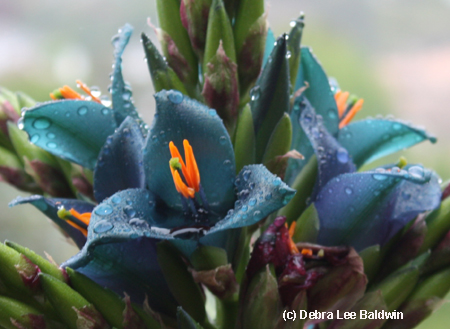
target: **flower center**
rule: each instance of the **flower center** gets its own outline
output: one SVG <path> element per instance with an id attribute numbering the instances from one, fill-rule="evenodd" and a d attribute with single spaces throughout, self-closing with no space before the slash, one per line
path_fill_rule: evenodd
<path id="1" fill-rule="evenodd" d="M 186 213 L 189 213 L 194 216 L 195 221 L 199 221 L 202 222 L 208 219 L 209 206 L 204 192 L 200 182 L 200 175 L 196 160 L 193 151 L 193 149 L 188 140 L 184 139 L 183 143 L 185 158 L 185 162 L 180 154 L 178 149 L 172 141 L 169 143 L 169 147 L 171 155 L 169 165 L 172 175 L 174 184 L 177 191 L 181 195 L 182 203 Z M 198 200 L 196 197 L 196 192 L 198 196 Z"/>
<path id="2" fill-rule="evenodd" d="M 63 206 L 59 208 L 57 213 L 59 218 L 66 220 L 68 224 L 74 227 L 83 233 L 83 235 L 87 237 L 87 229 L 89 225 L 91 217 L 91 213 L 83 213 L 81 214 L 74 209 L 66 210 Z"/>
<path id="3" fill-rule="evenodd" d="M 349 92 L 343 92 L 339 89 L 334 95 L 338 110 L 339 118 L 340 119 L 339 128 L 340 129 L 347 125 L 353 118 L 362 108 L 364 101 L 363 99 L 354 100 L 348 103 L 348 99 L 350 95 Z"/>
<path id="4" fill-rule="evenodd" d="M 61 88 L 56 89 L 56 90 L 51 93 L 50 92 L 50 96 L 53 100 L 64 99 L 74 99 L 85 100 L 85 97 L 81 95 L 74 90 L 70 87 L 66 85 Z M 76 81 L 78 88 L 85 92 L 87 95 L 91 97 L 92 101 L 94 101 L 98 103 L 102 103 L 100 99 L 93 95 L 89 87 L 81 81 L 80 80 L 76 80 Z"/>

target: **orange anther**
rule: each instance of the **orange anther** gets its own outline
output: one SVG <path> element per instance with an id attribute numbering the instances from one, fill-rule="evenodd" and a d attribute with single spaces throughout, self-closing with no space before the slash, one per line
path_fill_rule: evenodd
<path id="1" fill-rule="evenodd" d="M 186 166 L 191 182 L 190 181 L 190 186 L 195 189 L 196 192 L 198 192 L 200 188 L 200 174 L 198 168 L 193 151 L 193 149 L 189 143 L 186 139 L 183 141 L 184 151 L 185 149 L 186 162 Z"/>
<path id="2" fill-rule="evenodd" d="M 68 220 L 67 223 L 73 227 L 77 229 L 86 237 L 87 237 L 87 230 L 83 228 L 82 228 L 76 224 Z"/>
<path id="3" fill-rule="evenodd" d="M 349 92 L 344 92 L 338 91 L 335 95 L 335 99 L 337 106 L 339 117 L 340 119 L 344 114 L 346 109 L 347 101 L 349 96 Z"/>
<path id="4" fill-rule="evenodd" d="M 186 181 L 189 186 L 192 186 L 192 184 L 188 171 L 184 162 L 180 154 L 178 149 L 174 144 L 172 141 L 169 143 L 169 147 L 172 159 L 173 158 L 178 158 L 181 165 L 182 169 L 181 168 L 184 178 L 185 176 Z"/>
<path id="5" fill-rule="evenodd" d="M 87 225 L 89 225 L 91 217 L 91 213 L 85 213 L 81 214 L 76 211 L 76 210 L 72 208 L 68 211 L 70 212 L 72 216 L 76 218 L 82 222 Z"/>
<path id="6" fill-rule="evenodd" d="M 182 194 L 184 198 L 194 198 L 195 194 L 195 190 L 187 186 L 183 181 L 178 171 L 173 169 L 174 168 L 170 167 L 175 186 L 178 192 Z"/>
<path id="7" fill-rule="evenodd" d="M 59 92 L 60 90 L 62 96 L 66 99 L 84 99 L 83 97 L 71 88 L 68 86 L 66 85 L 59 89 Z"/>
<path id="8" fill-rule="evenodd" d="M 54 95 L 53 93 L 50 93 L 50 96 L 52 100 L 58 100 Z"/>
<path id="9" fill-rule="evenodd" d="M 93 101 L 98 102 L 96 103 L 101 103 L 100 99 L 99 99 L 92 94 L 90 88 L 80 80 L 76 80 L 76 82 L 78 85 L 78 87 L 91 97 Z"/>
<path id="10" fill-rule="evenodd" d="M 296 222 L 295 221 L 291 223 L 289 230 L 289 236 L 292 238 L 294 235 L 295 230 L 296 226 Z"/>
<path id="11" fill-rule="evenodd" d="M 301 254 L 304 255 L 311 256 L 313 255 L 313 251 L 310 249 L 302 249 Z"/>
<path id="12" fill-rule="evenodd" d="M 359 99 L 352 107 L 346 116 L 340 121 L 339 125 L 339 129 L 340 129 L 347 125 L 353 118 L 362 108 L 364 101 L 363 99 Z"/>

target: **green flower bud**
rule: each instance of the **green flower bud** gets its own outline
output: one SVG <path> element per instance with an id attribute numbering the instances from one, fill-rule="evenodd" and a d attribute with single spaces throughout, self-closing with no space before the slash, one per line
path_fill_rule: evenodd
<path id="1" fill-rule="evenodd" d="M 262 162 L 269 170 L 276 175 L 283 177 L 287 166 L 287 162 L 288 158 L 283 156 L 289 152 L 292 140 L 292 125 L 290 117 L 287 113 L 284 113 L 274 130 L 270 138 L 265 151 Z"/>
<path id="2" fill-rule="evenodd" d="M 198 80 L 198 65 L 197 60 L 191 46 L 189 37 L 187 32 L 183 27 L 180 15 L 180 4 L 178 0 L 156 0 L 159 23 L 161 28 L 157 30 L 164 54 L 169 64 L 190 92 Z"/>
<path id="3" fill-rule="evenodd" d="M 425 219 L 427 227 L 427 232 L 425 236 L 424 241 L 419 251 L 421 253 L 427 250 L 435 247 L 450 230 L 450 198 L 445 198 L 442 202 L 439 208 L 430 213 Z"/>
<path id="4" fill-rule="evenodd" d="M 364 267 L 364 271 L 370 283 L 374 278 L 377 273 L 378 273 L 380 265 L 383 259 L 382 255 L 380 252 L 380 245 L 375 245 L 367 248 L 363 250 L 359 253 L 363 261 Z"/>
<path id="5" fill-rule="evenodd" d="M 297 73 L 300 65 L 301 47 L 301 41 L 304 25 L 304 17 L 303 13 L 295 20 L 291 21 L 292 28 L 289 34 L 288 46 L 289 56 L 290 78 L 291 82 L 291 86 L 295 87 L 295 83 L 297 78 Z"/>
<path id="6" fill-rule="evenodd" d="M 244 166 L 255 163 L 255 138 L 253 121 L 252 112 L 249 105 L 246 105 L 242 110 L 240 114 L 237 122 L 237 126 L 235 131 L 234 144 L 234 150 L 236 165 L 236 173 L 239 173 Z"/>
<path id="7" fill-rule="evenodd" d="M 281 313 L 281 302 L 278 290 L 278 286 L 276 277 L 273 274 L 268 264 L 267 266 L 259 271 L 251 280 L 245 292 L 245 296 L 241 305 L 242 309 L 242 319 L 241 317 L 242 328 L 273 329 L 275 326 Z"/>
<path id="8" fill-rule="evenodd" d="M 41 313 L 39 311 L 28 305 L 19 301 L 2 296 L 0 296 L 0 326 L 6 329 L 15 329 L 19 328 L 30 329 L 41 329 L 52 328 Z"/>
<path id="9" fill-rule="evenodd" d="M 317 159 L 314 155 L 304 167 L 298 175 L 294 181 L 291 187 L 297 191 L 292 200 L 289 204 L 280 210 L 278 214 L 280 216 L 284 216 L 287 218 L 287 222 L 290 223 L 295 220 L 300 220 L 301 216 L 303 212 L 307 207 L 307 201 L 313 190 L 315 184 L 318 168 Z"/>
<path id="10" fill-rule="evenodd" d="M 110 290 L 102 287 L 87 277 L 82 274 L 77 272 L 70 268 L 65 269 L 70 277 L 70 282 L 74 289 L 95 306 L 95 307 L 111 325 L 118 329 L 127 328 L 124 322 L 131 323 L 137 323 L 141 321 L 145 323 L 146 328 L 159 328 L 159 324 L 156 320 L 142 312 L 138 315 L 135 310 L 136 306 L 132 306 L 127 297 L 125 302 L 117 294 Z M 140 316 L 142 313 L 143 317 Z"/>
<path id="11" fill-rule="evenodd" d="M 319 233 L 320 223 L 317 211 L 314 204 L 311 204 L 302 214 L 296 222 L 293 238 L 294 241 L 315 243 L 317 239 L 318 233 Z"/>
<path id="12" fill-rule="evenodd" d="M 223 47 L 223 43 L 221 39 L 216 53 L 206 65 L 204 75 L 205 79 L 202 94 L 204 96 L 205 102 L 209 107 L 216 109 L 219 115 L 223 120 L 226 127 L 230 134 L 233 135 L 238 115 L 239 95 L 237 72 L 237 66 L 234 61 L 229 58 Z"/>
<path id="13" fill-rule="evenodd" d="M 49 275 L 41 273 L 39 276 L 45 295 L 60 317 L 69 328 L 74 329 L 86 328 L 87 329 L 105 329 L 110 327 L 108 325 L 101 315 L 92 304 L 91 304 L 78 293 L 71 288 L 66 284 L 55 278 Z"/>
<path id="14" fill-rule="evenodd" d="M 156 93 L 164 89 L 168 90 L 172 89 L 176 89 L 185 94 L 188 94 L 184 86 L 172 68 L 168 66 L 167 62 L 163 58 L 155 46 L 147 36 L 142 32 L 141 39 L 145 53 L 148 67 L 152 80 L 155 91 Z"/>

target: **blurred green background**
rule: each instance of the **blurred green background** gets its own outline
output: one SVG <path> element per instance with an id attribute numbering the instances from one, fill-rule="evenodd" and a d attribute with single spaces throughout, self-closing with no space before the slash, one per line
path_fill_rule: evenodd
<path id="1" fill-rule="evenodd" d="M 311 46 L 323 65 L 327 73 L 338 80 L 342 89 L 347 90 L 365 99 L 365 106 L 356 119 L 368 116 L 392 114 L 396 117 L 424 126 L 439 138 L 437 146 L 425 143 L 403 153 L 410 162 L 418 162 L 435 169 L 444 180 L 450 178 L 449 153 L 450 145 L 449 112 L 450 95 L 450 0 L 319 0 L 271 0 L 267 4 L 270 24 L 277 35 L 289 29 L 289 22 L 303 10 L 307 16 L 303 44 Z M 153 31 L 147 24 L 147 16 L 157 25 L 155 2 L 150 0 L 88 0 L 68 1 L 46 0 L 0 0 L 0 85 L 13 90 L 22 90 L 41 102 L 47 100 L 49 92 L 65 84 L 75 87 L 75 80 L 80 79 L 89 85 L 97 85 L 106 93 L 112 64 L 112 50 L 110 40 L 120 26 L 128 22 L 137 30 L 124 54 L 124 76 L 133 86 L 135 103 L 149 123 L 154 112 L 153 90 L 139 39 L 139 32 L 144 31 L 155 39 Z M 22 206 L 11 209 L 6 204 L 18 195 L 25 194 L 0 183 L 0 240 L 9 239 L 31 248 L 42 255 L 46 251 L 59 263 L 76 253 L 76 247 L 60 242 L 64 239 L 43 216 L 30 206 Z M 450 306 L 444 306 L 419 328 L 447 328 L 450 321 Z M 396 161 L 399 154 L 383 161 Z"/>

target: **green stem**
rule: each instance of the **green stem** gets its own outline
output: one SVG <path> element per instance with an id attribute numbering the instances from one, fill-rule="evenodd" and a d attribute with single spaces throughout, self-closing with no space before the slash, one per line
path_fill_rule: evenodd
<path id="1" fill-rule="evenodd" d="M 239 306 L 238 299 L 238 295 L 236 294 L 229 299 L 225 300 L 217 300 L 220 313 L 221 313 L 220 329 L 235 329 L 237 320 Z"/>

